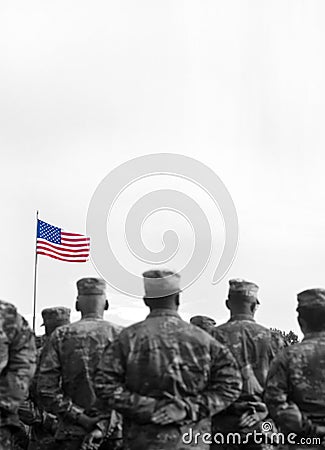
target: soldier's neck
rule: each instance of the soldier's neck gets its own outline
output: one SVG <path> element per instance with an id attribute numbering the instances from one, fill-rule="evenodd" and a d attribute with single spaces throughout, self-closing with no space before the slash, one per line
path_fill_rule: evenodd
<path id="1" fill-rule="evenodd" d="M 88 312 L 86 313 L 81 313 L 81 318 L 83 319 L 88 318 L 92 318 L 103 319 L 103 314 L 99 312 Z"/>

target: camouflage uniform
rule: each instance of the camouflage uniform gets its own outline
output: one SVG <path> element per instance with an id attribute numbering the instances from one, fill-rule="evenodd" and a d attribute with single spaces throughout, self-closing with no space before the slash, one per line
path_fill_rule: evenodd
<path id="1" fill-rule="evenodd" d="M 50 334 L 58 327 L 70 323 L 70 316 L 71 310 L 65 307 L 57 306 L 42 310 L 43 326 L 47 325 L 46 334 L 40 337 L 39 341 L 43 344 L 38 349 L 37 368 L 30 390 L 30 398 L 20 409 L 20 416 L 24 422 L 31 426 L 30 433 L 30 438 L 28 450 L 50 450 L 54 447 L 55 441 L 54 435 L 57 427 L 57 418 L 52 414 L 48 413 L 41 408 L 39 404 L 36 391 L 36 387 L 42 355 L 46 354 L 47 350 L 47 345 Z"/>
<path id="2" fill-rule="evenodd" d="M 83 412 L 89 414 L 96 401 L 96 397 L 93 386 L 93 377 L 95 368 L 100 360 L 103 349 L 113 341 L 120 332 L 120 328 L 90 313 L 77 322 L 57 328 L 50 337 L 40 365 L 37 383 L 37 392 L 41 403 L 46 411 L 57 416 L 59 421 L 56 436 L 57 444 L 55 448 L 62 450 L 71 449 L 78 449 L 87 433 L 84 428 L 77 423 L 77 416 Z"/>
<path id="3" fill-rule="evenodd" d="M 229 407 L 214 417 L 212 423 L 213 433 L 221 433 L 225 435 L 232 432 L 239 432 L 244 439 L 249 431 L 261 431 L 262 420 L 266 418 L 268 414 L 266 406 L 263 400 L 263 392 L 270 364 L 276 353 L 284 346 L 284 342 L 280 335 L 255 322 L 252 315 L 246 314 L 233 315 L 228 322 L 215 328 L 212 334 L 218 341 L 230 348 L 237 361 L 242 373 L 243 387 L 240 397 Z M 242 280 L 230 280 L 229 298 L 236 293 L 244 302 L 246 297 L 252 297 L 252 301 L 257 301 L 257 286 L 253 283 L 246 282 Z M 261 420 L 253 429 L 241 428 L 239 422 L 242 415 L 249 411 L 256 413 Z M 249 448 L 264 449 L 269 447 L 264 444 L 253 443 L 240 445 L 235 443 L 221 444 L 214 443 L 212 449 L 226 449 Z"/>
<path id="4" fill-rule="evenodd" d="M 312 438 L 324 436 L 324 432 L 319 435 L 318 426 L 325 426 L 325 331 L 306 333 L 302 342 L 286 348 L 272 362 L 266 385 L 265 399 L 271 415 L 284 432 L 293 432 L 297 434 L 296 443 L 300 442 L 300 438 Z M 311 304 L 314 296 L 323 303 L 322 307 L 325 308 L 325 290 L 312 290 L 305 291 L 297 296 L 300 304 L 306 300 Z M 289 449 L 300 449 L 307 448 L 311 449 L 325 448 L 320 446 L 310 446 L 291 445 Z M 299 417 L 302 413 L 302 418 L 298 426 L 292 423 L 292 417 Z M 288 415 L 292 416 L 288 424 Z"/>
<path id="5" fill-rule="evenodd" d="M 24 318 L 18 314 L 14 306 L 0 300 L 0 450 L 5 450 L 13 448 L 13 437 L 22 430 L 18 415 L 18 410 L 19 404 L 28 396 L 28 391 L 29 383 L 34 373 L 36 365 L 36 353 L 35 340 L 33 334 Z"/>
<path id="6" fill-rule="evenodd" d="M 182 320 L 175 310 L 153 310 L 144 321 L 131 326 L 122 331 L 117 341 L 105 350 L 100 364 L 96 373 L 95 384 L 98 395 L 104 402 L 122 413 L 124 417 L 124 438 L 125 450 L 157 450 L 168 449 L 177 450 L 194 448 L 200 450 L 209 448 L 207 444 L 189 445 L 182 443 L 182 435 L 192 428 L 194 433 L 198 432 L 205 433 L 210 431 L 210 414 L 223 410 L 239 396 L 241 388 L 241 377 L 234 359 L 229 351 L 201 329 Z M 162 426 L 152 423 L 150 419 L 153 412 L 160 407 L 169 403 L 171 399 L 180 399 L 187 404 L 187 419 L 181 423 Z"/>

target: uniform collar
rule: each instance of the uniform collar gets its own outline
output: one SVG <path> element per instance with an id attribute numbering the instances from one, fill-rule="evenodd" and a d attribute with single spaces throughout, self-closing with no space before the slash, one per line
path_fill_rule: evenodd
<path id="1" fill-rule="evenodd" d="M 170 309 L 156 309 L 152 311 L 151 311 L 147 318 L 165 316 L 172 316 L 180 318 L 178 312 Z"/>
<path id="2" fill-rule="evenodd" d="M 93 319 L 94 321 L 94 319 L 99 320 L 104 320 L 103 317 L 95 313 L 91 313 L 87 314 L 83 316 L 82 316 L 81 320 Z"/>
<path id="3" fill-rule="evenodd" d="M 251 315 L 247 314 L 235 314 L 234 316 L 233 314 L 229 320 L 229 322 L 247 320 L 253 322 L 255 322 L 254 318 Z"/>

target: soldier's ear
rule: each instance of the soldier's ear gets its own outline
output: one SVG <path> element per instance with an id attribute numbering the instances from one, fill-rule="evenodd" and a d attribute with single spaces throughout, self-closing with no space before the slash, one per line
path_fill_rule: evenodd
<path id="1" fill-rule="evenodd" d="M 77 312 L 78 311 L 79 313 L 80 309 L 78 299 L 75 304 L 75 308 Z"/>
<path id="2" fill-rule="evenodd" d="M 109 304 L 107 298 L 105 301 L 105 305 L 104 310 L 108 310 L 109 308 Z"/>

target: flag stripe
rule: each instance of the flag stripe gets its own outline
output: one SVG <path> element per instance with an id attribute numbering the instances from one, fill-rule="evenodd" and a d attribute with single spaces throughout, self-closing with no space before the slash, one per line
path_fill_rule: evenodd
<path id="1" fill-rule="evenodd" d="M 85 242 L 90 242 L 90 239 L 88 238 L 85 239 L 85 238 L 72 239 L 68 238 L 61 237 L 61 241 L 69 243 L 72 242 L 70 243 Z"/>
<path id="2" fill-rule="evenodd" d="M 39 239 L 38 238 L 37 243 L 43 245 L 47 245 L 51 247 L 55 248 L 59 250 L 61 249 L 64 250 L 69 250 L 77 252 L 81 250 L 88 250 L 90 249 L 90 245 L 86 243 L 84 244 L 74 244 L 70 245 L 66 244 L 57 244 L 51 243 L 43 239 Z"/>
<path id="3" fill-rule="evenodd" d="M 59 257 L 47 252 L 45 252 L 41 251 L 37 253 L 40 255 L 43 255 L 48 256 L 55 259 L 62 261 L 71 262 L 85 262 L 89 259 L 87 258 L 83 258 L 81 259 L 74 257 L 70 259 L 65 257 L 66 258 L 63 258 Z"/>
<path id="4" fill-rule="evenodd" d="M 62 256 L 72 256 L 76 255 L 76 257 L 85 256 L 86 258 L 89 254 L 89 251 L 87 250 L 78 250 L 77 252 L 68 250 L 59 250 L 50 246 L 42 245 L 38 244 L 37 247 L 38 250 L 49 251 L 50 251 Z"/>
<path id="5" fill-rule="evenodd" d="M 62 230 L 61 231 L 61 235 L 64 236 L 73 238 L 74 237 L 84 238 L 88 239 L 90 239 L 85 236 L 81 234 L 66 232 Z"/>

